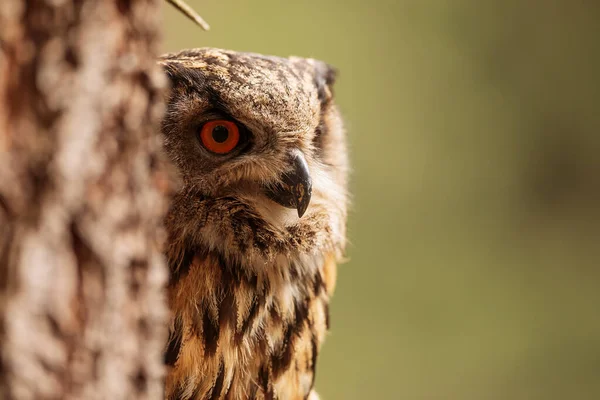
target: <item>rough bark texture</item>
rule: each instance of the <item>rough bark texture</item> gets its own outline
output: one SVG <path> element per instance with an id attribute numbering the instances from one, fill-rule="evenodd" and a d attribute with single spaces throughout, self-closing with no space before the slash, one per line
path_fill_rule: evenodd
<path id="1" fill-rule="evenodd" d="M 0 0 L 0 399 L 129 399 L 162 397 L 162 357 L 167 312 L 162 293 L 166 272 L 159 247 L 166 181 L 159 152 L 158 127 L 162 112 L 162 74 L 155 64 L 158 26 L 158 0 Z"/>

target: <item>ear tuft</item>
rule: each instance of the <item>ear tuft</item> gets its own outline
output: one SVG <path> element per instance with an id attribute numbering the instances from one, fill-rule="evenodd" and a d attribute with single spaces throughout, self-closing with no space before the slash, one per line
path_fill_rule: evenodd
<path id="1" fill-rule="evenodd" d="M 334 67 L 322 61 L 314 60 L 315 78 L 315 83 L 317 87 L 319 95 L 319 99 L 323 102 L 328 102 L 333 96 L 333 86 L 336 80 L 338 72 Z"/>
<path id="2" fill-rule="evenodd" d="M 337 76 L 338 72 L 336 68 L 326 63 L 318 60 L 315 64 L 316 73 L 322 77 L 327 85 L 331 86 L 335 83 Z"/>

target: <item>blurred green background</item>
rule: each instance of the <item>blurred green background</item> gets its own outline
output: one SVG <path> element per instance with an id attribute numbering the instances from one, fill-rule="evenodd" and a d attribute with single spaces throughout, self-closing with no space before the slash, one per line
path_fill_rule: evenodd
<path id="1" fill-rule="evenodd" d="M 382 399 L 600 399 L 600 3 L 595 1 L 543 0 L 469 0 L 223 1 L 189 0 L 213 28 L 205 33 L 166 5 L 164 51 L 207 46 L 280 55 L 299 55 L 323 59 L 340 69 L 335 93 L 346 120 L 351 149 L 353 209 L 349 222 L 349 262 L 341 266 L 332 308 L 332 331 L 320 357 L 317 386 L 323 400 Z"/>

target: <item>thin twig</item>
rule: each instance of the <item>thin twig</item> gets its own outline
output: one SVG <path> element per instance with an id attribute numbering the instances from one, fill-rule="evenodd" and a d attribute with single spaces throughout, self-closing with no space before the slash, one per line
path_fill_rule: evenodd
<path id="1" fill-rule="evenodd" d="M 211 28 L 198 13 L 194 10 L 183 0 L 166 0 L 180 11 L 189 18 L 196 23 L 203 29 L 207 31 Z"/>

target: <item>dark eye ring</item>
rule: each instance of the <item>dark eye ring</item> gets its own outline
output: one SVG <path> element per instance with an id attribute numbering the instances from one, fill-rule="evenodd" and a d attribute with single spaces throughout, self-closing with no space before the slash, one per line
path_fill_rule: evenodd
<path id="1" fill-rule="evenodd" d="M 236 123 L 228 120 L 213 120 L 205 123 L 202 127 L 200 133 L 200 140 L 202 145 L 210 152 L 223 155 L 231 152 L 236 148 L 240 141 L 240 130 Z"/>

